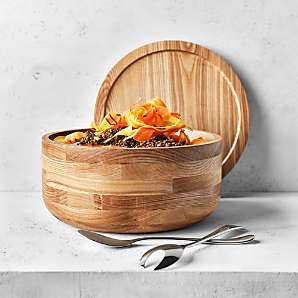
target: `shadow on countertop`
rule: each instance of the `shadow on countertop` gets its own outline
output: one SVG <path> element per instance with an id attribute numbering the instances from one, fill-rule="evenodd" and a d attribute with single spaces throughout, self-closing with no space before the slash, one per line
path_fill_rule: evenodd
<path id="1" fill-rule="evenodd" d="M 233 199 L 222 199 L 213 213 L 203 221 L 186 228 L 180 231 L 186 234 L 191 234 L 196 233 L 201 231 L 199 230 L 212 230 L 221 225 L 227 224 L 231 224 L 243 226 L 249 229 L 251 224 L 261 222 L 264 217 L 266 220 L 270 220 L 273 218 L 280 221 L 281 211 L 275 206 L 270 205 L 263 202 L 265 201 L 251 200 L 251 201 L 243 199 L 239 200 L 231 198 Z"/>

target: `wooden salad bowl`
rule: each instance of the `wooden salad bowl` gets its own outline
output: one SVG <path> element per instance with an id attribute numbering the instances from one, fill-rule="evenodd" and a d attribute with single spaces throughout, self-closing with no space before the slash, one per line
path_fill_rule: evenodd
<path id="1" fill-rule="evenodd" d="M 181 228 L 199 222 L 209 215 L 215 208 L 220 198 L 222 171 L 222 138 L 216 134 L 199 131 L 191 132 L 201 136 L 206 140 L 202 144 L 163 148 L 86 147 L 60 143 L 52 141 L 56 136 L 68 134 L 78 130 L 74 130 L 47 134 L 42 137 L 42 176 L 43 198 L 47 208 L 56 217 L 66 223 L 79 228 L 105 232 L 122 233 L 142 233 L 163 231 Z"/>

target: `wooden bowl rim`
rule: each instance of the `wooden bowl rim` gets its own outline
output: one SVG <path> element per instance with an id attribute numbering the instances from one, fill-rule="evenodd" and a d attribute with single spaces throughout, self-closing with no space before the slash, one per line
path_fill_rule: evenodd
<path id="1" fill-rule="evenodd" d="M 181 146 L 163 147 L 155 147 L 133 148 L 120 147 L 114 146 L 116 147 L 97 146 L 91 147 L 93 146 L 75 146 L 76 149 L 77 148 L 86 148 L 82 150 L 100 150 L 104 149 L 119 150 L 119 149 L 124 150 L 163 150 L 172 149 L 170 150 L 176 149 L 178 150 L 184 148 L 201 147 L 205 145 L 208 145 L 222 141 L 222 137 L 220 135 L 213 133 L 205 131 L 199 130 L 193 130 L 193 131 L 201 133 L 212 136 L 215 140 L 210 140 L 200 144 L 186 145 Z M 60 131 L 48 133 L 42 136 L 42 139 L 44 142 L 54 144 L 58 146 L 69 146 L 73 148 L 74 146 L 73 144 L 65 144 L 57 142 L 56 142 L 50 138 L 52 136 L 58 134 L 63 135 L 65 132 L 65 134 L 72 133 L 78 131 L 83 131 L 83 132 L 90 129 L 91 128 L 85 128 L 81 129 L 76 129 Z"/>

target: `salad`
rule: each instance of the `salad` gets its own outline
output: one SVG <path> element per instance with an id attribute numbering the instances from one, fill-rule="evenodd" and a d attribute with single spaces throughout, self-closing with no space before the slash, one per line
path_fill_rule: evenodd
<path id="1" fill-rule="evenodd" d="M 198 144 L 204 141 L 202 137 L 200 137 L 190 140 L 189 136 L 186 134 L 185 129 L 191 129 L 181 119 L 181 114 L 170 112 L 165 103 L 160 98 L 157 97 L 139 106 L 139 101 L 122 114 L 109 112 L 102 121 L 100 125 L 96 125 L 93 121 L 91 124 L 91 128 L 85 131 L 78 131 L 65 136 L 57 136 L 54 141 L 67 144 L 72 144 L 82 146 L 112 146 L 134 148 L 166 147 L 187 145 Z"/>

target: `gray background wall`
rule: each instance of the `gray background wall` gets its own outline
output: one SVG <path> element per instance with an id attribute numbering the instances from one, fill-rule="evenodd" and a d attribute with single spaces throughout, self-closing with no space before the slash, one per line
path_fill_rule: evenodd
<path id="1" fill-rule="evenodd" d="M 251 131 L 246 151 L 233 171 L 223 181 L 223 191 L 227 193 L 238 191 L 298 191 L 297 149 L 298 107 L 297 100 L 298 66 L 298 1 L 268 1 L 223 1 L 219 0 L 197 1 L 158 1 L 42 0 L 1 0 L 0 5 L 0 121 L 0 191 L 40 191 L 41 171 L 40 149 L 41 135 L 49 131 L 89 126 L 98 89 L 107 72 L 119 58 L 135 48 L 152 41 L 168 39 L 179 39 L 198 43 L 211 49 L 224 57 L 238 73 L 246 89 L 251 110 Z"/>

